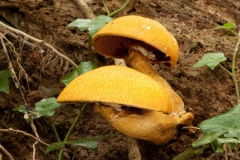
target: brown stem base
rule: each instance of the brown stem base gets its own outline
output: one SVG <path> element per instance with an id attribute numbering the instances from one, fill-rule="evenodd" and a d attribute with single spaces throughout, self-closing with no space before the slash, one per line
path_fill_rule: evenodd
<path id="1" fill-rule="evenodd" d="M 128 143 L 127 141 L 128 145 L 128 156 L 129 160 L 141 160 L 141 154 L 139 150 L 139 147 L 137 143 L 137 139 L 131 137 L 127 137 L 128 139 Z"/>

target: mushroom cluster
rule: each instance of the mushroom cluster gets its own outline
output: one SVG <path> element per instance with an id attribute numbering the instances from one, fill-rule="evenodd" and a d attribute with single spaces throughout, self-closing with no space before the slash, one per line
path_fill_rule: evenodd
<path id="1" fill-rule="evenodd" d="M 156 144 L 164 144 L 175 137 L 178 126 L 187 126 L 191 125 L 193 118 L 193 114 L 185 111 L 183 101 L 165 80 L 152 68 L 151 63 L 160 63 L 170 67 L 174 66 L 177 63 L 179 51 L 178 45 L 174 37 L 159 23 L 151 19 L 132 15 L 118 18 L 110 22 L 95 34 L 92 41 L 95 48 L 99 53 L 107 57 L 124 59 L 128 67 L 124 66 L 117 66 L 117 65 L 101 67 L 83 74 L 78 77 L 65 87 L 57 99 L 58 102 L 90 102 L 95 103 L 94 110 L 102 115 L 114 128 L 130 137 L 141 139 L 152 142 Z"/>

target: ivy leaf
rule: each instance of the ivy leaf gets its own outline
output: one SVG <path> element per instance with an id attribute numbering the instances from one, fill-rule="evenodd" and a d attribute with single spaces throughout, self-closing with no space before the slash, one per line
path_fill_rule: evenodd
<path id="1" fill-rule="evenodd" d="M 235 144 L 240 143 L 240 140 L 238 140 L 234 138 L 217 138 L 218 143 L 220 144 L 233 143 L 237 143 Z"/>
<path id="2" fill-rule="evenodd" d="M 238 138 L 240 131 L 240 109 L 240 105 L 237 105 L 225 113 L 222 114 L 218 116 L 214 116 L 213 118 L 203 121 L 199 126 L 202 130 L 204 134 L 205 135 L 192 143 L 192 146 L 195 147 L 209 143 L 210 143 L 218 138 L 222 138 L 223 136 L 229 138 Z"/>
<path id="3" fill-rule="evenodd" d="M 84 147 L 92 150 L 96 152 L 97 152 L 97 145 L 99 141 L 99 140 L 110 137 L 109 135 L 105 136 L 96 136 L 88 138 L 81 138 L 78 140 L 69 141 L 61 142 L 55 142 L 51 144 L 51 145 L 46 148 L 48 149 L 46 149 L 44 154 L 47 154 L 52 151 L 60 148 L 65 147 L 63 146 L 68 144 Z M 115 136 L 113 135 L 112 135 L 110 136 Z"/>
<path id="4" fill-rule="evenodd" d="M 76 68 L 74 69 L 73 70 L 70 74 L 61 79 L 61 82 L 65 84 L 66 85 L 70 83 L 73 79 L 80 75 L 84 73 L 92 70 L 98 67 L 97 66 L 97 65 L 90 61 L 86 61 L 88 62 L 81 62 L 78 67 L 76 70 Z"/>
<path id="5" fill-rule="evenodd" d="M 238 131 L 236 135 L 236 136 L 240 141 L 240 131 Z"/>
<path id="6" fill-rule="evenodd" d="M 207 134 L 205 134 L 201 137 L 197 139 L 197 140 L 192 143 L 192 146 L 195 147 L 201 146 L 207 144 L 212 143 L 214 141 L 220 136 L 224 134 L 224 131 L 220 132 L 215 132 Z"/>
<path id="7" fill-rule="evenodd" d="M 226 23 L 221 26 L 214 28 L 215 29 L 230 29 L 238 27 L 234 24 L 234 23 L 228 22 Z"/>
<path id="8" fill-rule="evenodd" d="M 1 71 L 0 72 L 0 91 L 5 92 L 7 94 L 9 94 L 9 83 L 8 78 L 11 77 L 10 71 L 8 70 L 3 70 Z"/>
<path id="9" fill-rule="evenodd" d="M 224 137 L 238 137 L 238 134 L 240 134 L 240 129 L 230 129 L 228 133 L 224 134 Z"/>
<path id="10" fill-rule="evenodd" d="M 20 105 L 20 106 L 12 109 L 12 111 L 17 111 L 21 113 L 27 113 L 25 107 L 22 105 Z"/>
<path id="11" fill-rule="evenodd" d="M 109 17 L 110 16 L 101 15 L 99 16 L 98 16 L 93 19 L 91 24 L 88 29 L 89 30 L 89 34 L 92 36 L 103 27 L 106 23 L 110 22 L 113 18 Z"/>
<path id="12" fill-rule="evenodd" d="M 221 53 L 206 53 L 202 58 L 202 59 L 197 62 L 193 67 L 194 68 L 201 67 L 205 65 L 206 65 L 213 70 L 214 70 L 214 69 L 218 64 L 219 66 L 219 63 L 224 61 L 228 59 L 223 55 L 225 54 Z"/>
<path id="13" fill-rule="evenodd" d="M 83 31 L 87 29 L 90 25 L 92 21 L 89 19 L 77 19 L 75 20 L 68 25 L 67 27 L 75 27 L 79 28 L 80 31 Z"/>
<path id="14" fill-rule="evenodd" d="M 224 151 L 222 147 L 218 145 L 216 146 L 214 146 L 216 150 L 216 153 L 223 153 Z"/>
<path id="15" fill-rule="evenodd" d="M 61 104 L 56 102 L 56 98 L 54 97 L 50 98 L 43 99 L 35 104 L 35 108 L 33 110 L 34 113 L 38 115 L 38 117 L 47 116 L 51 116 L 55 113 L 55 109 L 59 107 Z"/>
<path id="16" fill-rule="evenodd" d="M 96 17 L 92 20 L 88 19 L 77 19 L 72 22 L 67 26 L 70 27 L 75 27 L 79 28 L 80 31 L 84 31 L 84 30 L 88 29 L 90 35 L 92 36 L 99 30 L 107 23 L 111 21 L 114 18 L 108 17 L 110 16 L 101 15 Z"/>
<path id="17" fill-rule="evenodd" d="M 209 133 L 225 131 L 225 133 L 227 133 L 232 130 L 235 130 L 240 131 L 240 111 L 240 105 L 237 105 L 225 113 L 222 114 L 218 116 L 214 116 L 213 118 L 206 120 L 201 123 L 199 127 L 203 130 L 204 133 Z"/>
<path id="18" fill-rule="evenodd" d="M 56 102 L 56 98 L 52 97 L 53 98 L 49 98 L 43 99 L 35 104 L 35 108 L 32 111 L 36 116 L 31 117 L 34 119 L 37 118 L 44 116 L 51 116 L 55 113 L 55 109 L 58 108 L 61 104 Z M 30 122 L 29 115 L 28 115 L 26 110 L 24 106 L 22 104 L 21 106 L 17 107 L 11 110 L 16 111 L 17 111 L 21 113 L 24 113 L 24 118 L 28 124 Z"/>
<path id="19" fill-rule="evenodd" d="M 59 81 L 65 84 L 65 85 L 69 84 L 72 80 L 78 76 L 78 73 L 77 68 L 74 68 L 71 73 L 66 76 Z"/>
<path id="20" fill-rule="evenodd" d="M 97 68 L 97 65 L 94 63 L 90 61 L 86 61 L 88 62 L 81 62 L 77 70 L 78 74 L 79 75 L 80 75 L 87 72 Z"/>

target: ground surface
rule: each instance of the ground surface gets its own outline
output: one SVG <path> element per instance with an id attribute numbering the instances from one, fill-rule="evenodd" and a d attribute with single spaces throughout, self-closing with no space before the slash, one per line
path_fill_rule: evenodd
<path id="1" fill-rule="evenodd" d="M 213 30 L 211 29 L 227 22 L 232 22 L 240 25 L 240 0 L 217 0 L 213 1 L 199 0 L 177 0 L 173 1 L 163 0 L 134 0 L 124 11 L 119 13 L 115 17 L 126 15 L 134 14 L 152 18 L 162 23 L 176 38 L 180 47 L 180 58 L 178 63 L 175 67 L 171 69 L 155 65 L 159 72 L 169 83 L 173 88 L 184 100 L 186 110 L 195 113 L 195 118 L 192 124 L 195 126 L 205 119 L 221 114 L 231 108 L 234 104 L 236 100 L 234 86 L 230 76 L 220 68 L 217 68 L 213 71 L 205 67 L 194 69 L 191 67 L 202 57 L 204 53 L 216 51 L 225 53 L 228 59 L 223 65 L 230 70 L 232 53 L 236 42 L 236 37 L 230 35 L 220 30 Z M 64 0 L 24 0 L 20 1 L 14 0 L 1 0 L 0 5 L 0 14 L 1 18 L 7 21 L 16 28 L 23 31 L 52 45 L 58 50 L 69 57 L 76 63 L 89 59 L 88 48 L 87 34 L 76 29 L 65 28 L 69 23 L 77 18 L 87 18 L 74 1 Z M 32 104 L 43 97 L 36 92 L 39 86 L 44 86 L 50 88 L 64 86 L 58 81 L 74 67 L 60 59 L 53 53 L 40 55 L 33 50 L 24 49 L 19 56 L 21 57 L 19 61 L 23 68 L 29 76 L 29 82 L 26 84 L 26 78 L 22 75 L 21 80 L 26 95 L 28 95 L 28 103 Z M 127 152 L 126 137 L 115 130 L 99 115 L 93 112 L 90 105 L 84 112 L 75 129 L 70 138 L 75 139 L 82 137 L 117 133 L 119 136 L 100 141 L 98 148 L 98 153 L 82 148 L 78 148 L 75 159 L 127 159 Z M 0 92 L 0 129 L 12 128 L 32 133 L 30 126 L 26 124 L 21 113 L 13 112 L 12 108 L 22 105 L 21 96 L 11 80 L 10 85 L 11 90 L 9 95 Z M 139 141 L 142 158 L 148 160 L 153 159 L 171 159 L 175 156 L 188 149 L 189 145 L 199 136 L 199 133 L 191 135 L 183 131 L 176 139 L 163 146 L 159 146 L 143 141 Z M 32 147 L 34 140 L 21 134 L 6 132 L 0 132 L 0 144 L 6 148 L 14 157 L 19 160 L 32 159 Z M 58 131 L 62 139 L 79 110 L 79 105 L 64 105 L 58 109 L 53 117 Z M 40 138 L 47 143 L 51 143 L 55 141 L 54 133 L 51 127 L 49 118 L 41 118 L 36 121 L 36 125 Z M 40 160 L 45 159 L 57 159 L 57 152 L 52 152 L 48 155 L 44 156 L 45 145 L 37 144 L 36 158 Z M 87 4 L 94 11 L 95 15 L 106 14 L 103 5 L 101 1 L 87 0 Z M 112 12 L 117 9 L 125 2 L 122 0 L 107 0 L 107 5 Z M 192 157 L 192 159 L 216 159 L 212 156 L 213 152 L 209 147 L 203 155 Z M 0 46 L 0 70 L 7 69 L 7 63 Z M 100 65 L 105 65 L 109 61 L 99 56 L 96 62 Z M 64 155 L 64 159 L 70 159 L 72 154 L 67 151 Z M 237 63 L 237 74 L 240 78 L 239 71 L 239 63 Z M 4 160 L 8 158 L 0 151 Z M 16 43 L 20 51 L 21 46 Z M 14 63 L 16 68 L 20 67 Z M 72 147 L 67 148 L 74 150 Z"/>

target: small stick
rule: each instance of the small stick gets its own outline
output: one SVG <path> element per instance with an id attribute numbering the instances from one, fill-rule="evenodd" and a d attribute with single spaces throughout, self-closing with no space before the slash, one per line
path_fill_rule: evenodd
<path id="1" fill-rule="evenodd" d="M 20 88 L 20 83 L 16 75 L 12 64 L 7 50 L 5 44 L 3 40 L 3 38 L 1 38 L 1 42 L 5 55 L 6 58 L 8 62 L 8 66 L 14 82 L 16 87 L 20 92 L 22 99 L 24 103 L 25 108 L 28 114 L 29 115 L 31 128 L 32 128 L 34 133 L 35 133 L 35 136 L 39 138 L 36 127 L 35 126 L 31 117 L 31 113 L 29 112 L 31 112 L 28 105 L 27 101 L 26 101 L 24 93 L 21 87 Z"/>
<path id="2" fill-rule="evenodd" d="M 25 40 L 23 43 L 23 46 L 29 47 L 29 48 L 33 49 L 37 46 Z M 19 38 L 16 34 L 12 33 L 7 33 L 6 35 L 14 39 L 15 40 L 19 40 Z"/>
<path id="3" fill-rule="evenodd" d="M 235 149 L 235 153 L 233 159 L 236 159 L 238 156 L 239 151 L 238 153 L 238 151 L 240 147 L 240 143 L 238 143 L 237 145 L 236 143 Z"/>
<path id="4" fill-rule="evenodd" d="M 73 0 L 84 13 L 87 18 L 92 19 L 96 16 L 95 15 L 91 9 L 89 7 L 84 0 Z"/>
<path id="5" fill-rule="evenodd" d="M 214 152 L 216 159 L 219 160 L 219 158 L 213 145 L 213 143 L 211 143 L 211 146 Z"/>
<path id="6" fill-rule="evenodd" d="M 38 143 L 38 141 L 36 141 L 33 145 L 33 160 L 37 159 L 36 158 L 36 148 L 35 147 Z"/>
<path id="7" fill-rule="evenodd" d="M 48 146 L 50 145 L 44 142 L 38 138 L 26 132 L 20 130 L 16 130 L 12 128 L 8 128 L 10 129 L 0 129 L 0 132 L 11 132 L 20 133 L 24 135 L 32 138 L 44 145 L 47 146 Z"/>
<path id="8" fill-rule="evenodd" d="M 15 160 L 9 152 L 0 144 L 0 150 L 1 150 L 7 155 L 10 160 Z M 0 156 L 0 158 L 1 158 L 1 157 Z"/>

